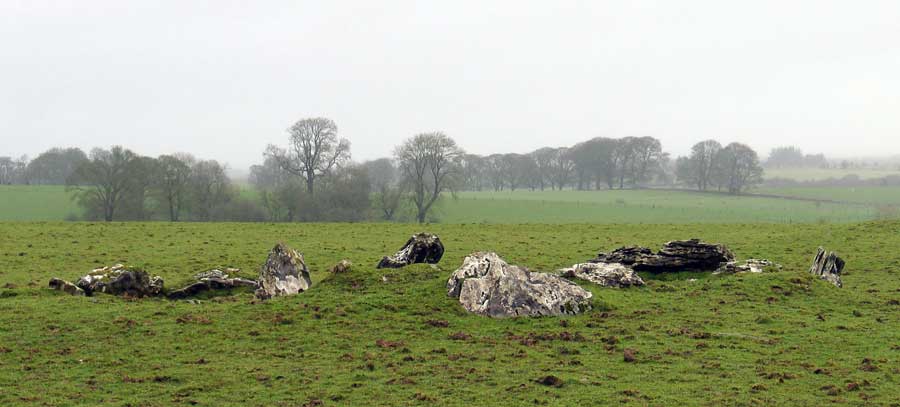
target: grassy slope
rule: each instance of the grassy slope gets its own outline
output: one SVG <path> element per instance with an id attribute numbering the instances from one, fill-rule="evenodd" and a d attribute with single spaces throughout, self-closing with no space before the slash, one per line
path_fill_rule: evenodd
<path id="1" fill-rule="evenodd" d="M 327 405 L 590 405 L 629 402 L 639 405 L 892 405 L 900 391 L 900 308 L 894 302 L 900 299 L 900 223 L 829 225 L 672 225 L 668 226 L 598 225 L 430 225 L 428 229 L 440 234 L 448 249 L 440 267 L 416 266 L 394 271 L 377 271 L 372 266 L 382 254 L 395 250 L 417 226 L 356 224 L 124 224 L 0 223 L 0 286 L 9 283 L 16 288 L 0 288 L 0 405 L 237 405 L 294 406 L 317 398 Z M 728 244 L 741 257 L 768 257 L 786 265 L 781 273 L 651 282 L 647 287 L 627 290 L 603 289 L 584 283 L 598 298 L 594 312 L 571 318 L 492 320 L 464 313 L 458 303 L 446 297 L 444 283 L 463 256 L 477 249 L 497 251 L 512 262 L 546 271 L 592 257 L 596 250 L 634 244 L 658 246 L 668 239 L 699 237 Z M 248 293 L 193 303 L 158 300 L 126 301 L 112 297 L 72 298 L 43 288 L 51 275 L 74 279 L 96 265 L 125 261 L 162 274 L 170 288 L 187 281 L 193 272 L 215 266 L 238 266 L 251 276 L 269 248 L 280 239 L 304 252 L 313 272 L 314 288 L 297 296 L 257 304 Z M 839 249 L 849 263 L 843 290 L 809 278 L 805 271 L 813 250 L 819 244 Z M 343 257 L 355 261 L 351 275 L 331 278 L 323 270 Z M 564 379 L 563 388 L 544 387 L 532 381 L 549 373 Z M 623 348 L 637 349 L 637 363 L 624 363 Z M 378 347 L 377 339 L 403 342 L 396 348 Z M 427 320 L 448 320 L 449 328 L 431 327 Z M 460 331 L 472 338 L 455 341 L 449 336 Z M 876 370 L 863 369 L 863 358 L 870 358 Z M 846 391 L 850 382 L 863 384 L 860 390 Z M 838 388 L 831 396 L 825 386 Z M 544 339 L 521 340 L 531 335 Z"/>
<path id="2" fill-rule="evenodd" d="M 806 198 L 829 200 L 837 201 L 867 203 L 877 205 L 900 205 L 900 187 L 800 187 L 786 188 L 769 188 L 756 190 L 757 193 Z"/>
<path id="3" fill-rule="evenodd" d="M 437 212 L 441 221 L 451 223 L 481 222 L 500 223 L 694 223 L 772 222 L 777 223 L 830 221 L 835 222 L 850 222 L 867 220 L 874 216 L 871 208 L 855 205 L 822 204 L 773 198 L 739 197 L 716 194 L 690 192 L 641 190 L 564 191 L 461 192 L 456 200 L 446 199 Z"/>

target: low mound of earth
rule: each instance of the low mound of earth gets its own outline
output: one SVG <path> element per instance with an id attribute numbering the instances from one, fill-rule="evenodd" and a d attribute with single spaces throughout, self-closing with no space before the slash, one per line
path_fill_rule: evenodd
<path id="1" fill-rule="evenodd" d="M 890 405 L 897 400 L 900 359 L 900 252 L 889 250 L 900 242 L 900 222 L 844 225 L 814 224 L 772 225 L 429 225 L 428 230 L 441 238 L 446 251 L 438 264 L 414 264 L 398 269 L 375 269 L 377 262 L 420 228 L 393 224 L 308 224 L 20 223 L 0 225 L 0 279 L 0 405 L 326 405 L 808 405 Z M 659 249 L 662 243 L 696 236 L 726 244 L 737 259 L 772 259 L 783 266 L 774 272 L 723 274 L 695 281 L 644 279 L 644 285 L 620 289 L 574 280 L 592 295 L 592 308 L 585 313 L 551 317 L 494 319 L 467 312 L 457 299 L 447 295 L 446 281 L 468 255 L 483 249 L 501 253 L 507 262 L 538 272 L 552 272 L 596 257 L 597 250 L 636 245 Z M 302 251 L 312 286 L 304 293 L 259 301 L 251 290 L 203 300 L 175 301 L 160 298 L 126 299 L 113 295 L 75 296 L 45 288 L 54 276 L 75 278 L 103 265 L 125 263 L 159 276 L 173 289 L 195 282 L 196 270 L 240 268 L 244 277 L 254 278 L 277 240 Z M 847 264 L 840 273 L 842 289 L 809 272 L 818 246 L 838 251 Z M 344 258 L 354 262 L 348 272 L 331 272 Z"/>

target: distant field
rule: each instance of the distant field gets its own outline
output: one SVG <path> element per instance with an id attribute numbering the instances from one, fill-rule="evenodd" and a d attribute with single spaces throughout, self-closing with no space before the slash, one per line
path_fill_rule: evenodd
<path id="1" fill-rule="evenodd" d="M 861 205 L 827 204 L 772 198 L 762 198 L 690 192 L 641 190 L 603 191 L 565 191 L 465 192 L 458 194 L 457 199 L 447 199 L 442 202 L 437 213 L 441 222 L 452 223 L 692 223 L 700 222 L 715 223 L 753 223 L 757 222 L 794 223 L 827 221 L 832 222 L 850 222 L 873 219 L 876 215 L 874 208 Z"/>
<path id="2" fill-rule="evenodd" d="M 839 179 L 849 175 L 855 175 L 862 179 L 868 179 L 881 178 L 892 175 L 900 176 L 900 170 L 893 170 L 889 169 L 885 170 L 857 169 L 828 169 L 803 168 L 799 169 L 765 169 L 764 176 L 765 179 L 782 178 L 800 181 L 812 181 L 823 180 L 831 178 Z"/>
<path id="3" fill-rule="evenodd" d="M 534 192 L 521 190 L 513 192 L 462 192 L 454 199 L 448 196 L 439 203 L 434 214 L 437 221 L 444 223 L 695 223 L 747 223 L 764 222 L 768 223 L 851 222 L 870 220 L 880 215 L 874 206 L 843 204 L 836 204 L 682 191 L 629 190 L 619 191 L 554 191 Z M 70 200 L 70 196 L 62 186 L 1 186 L 0 191 L 0 220 L 64 220 L 71 214 L 78 214 L 81 210 Z M 803 191 L 773 190 L 808 198 L 837 199 L 825 191 L 813 191 L 806 195 Z M 871 193 L 890 201 L 892 192 L 886 190 Z M 242 196 L 252 199 L 258 195 L 251 190 L 243 189 Z M 848 197 L 855 197 L 851 192 L 840 192 Z M 856 202 L 870 202 L 865 200 L 839 199 Z"/>
<path id="4" fill-rule="evenodd" d="M 900 205 L 900 187 L 798 187 L 794 188 L 763 188 L 752 191 L 755 193 L 768 194 L 815 199 L 864 203 L 876 205 Z"/>
<path id="5" fill-rule="evenodd" d="M 67 192 L 63 186 L 34 186 L 12 185 L 0 185 L 0 220 L 30 221 L 37 220 L 63 220 L 72 215 L 78 215 L 83 213 L 76 203 L 72 201 L 71 194 Z"/>

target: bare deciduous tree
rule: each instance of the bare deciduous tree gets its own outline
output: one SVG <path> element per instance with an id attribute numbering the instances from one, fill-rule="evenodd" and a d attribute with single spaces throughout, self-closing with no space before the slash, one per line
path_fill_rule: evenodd
<path id="1" fill-rule="evenodd" d="M 385 158 L 381 158 L 361 164 L 365 171 L 369 180 L 371 190 L 374 194 L 374 201 L 375 205 L 382 215 L 383 220 L 390 221 L 394 219 L 404 194 L 406 184 L 399 179 L 398 171 L 391 159 Z"/>
<path id="2" fill-rule="evenodd" d="M 102 216 L 105 221 L 112 221 L 118 207 L 128 190 L 132 185 L 131 178 L 139 157 L 131 151 L 115 145 L 109 150 L 95 149 L 91 152 L 90 159 L 81 163 L 67 181 L 68 187 L 76 191 L 76 197 L 82 205 L 88 208 L 95 207 L 102 211 Z"/>
<path id="3" fill-rule="evenodd" d="M 763 170 L 760 165 L 757 153 L 747 145 L 739 143 L 731 143 L 720 151 L 717 158 L 720 171 L 722 171 L 727 183 L 729 193 L 734 194 L 738 194 L 750 187 L 761 182 L 762 178 Z"/>
<path id="4" fill-rule="evenodd" d="M 307 193 L 313 194 L 316 178 L 330 172 L 335 166 L 339 165 L 350 158 L 350 141 L 337 137 L 337 126 L 332 120 L 325 118 L 307 118 L 299 121 L 289 128 L 289 145 L 286 150 L 270 144 L 265 152 L 266 156 L 274 158 L 285 171 L 304 178 L 306 182 Z"/>
<path id="5" fill-rule="evenodd" d="M 686 182 L 692 183 L 701 191 L 706 191 L 712 183 L 713 172 L 715 169 L 715 160 L 722 148 L 721 144 L 714 140 L 706 140 L 695 144 L 692 148 L 691 155 L 687 158 L 679 163 L 678 167 L 679 177 Z"/>
<path id="6" fill-rule="evenodd" d="M 441 132 L 419 134 L 407 140 L 395 149 L 395 156 L 403 175 L 411 190 L 411 198 L 417 209 L 417 221 L 424 224 L 428 213 L 444 191 L 453 190 L 459 170 L 459 161 L 465 153 L 459 148 L 454 140 Z"/>
<path id="7" fill-rule="evenodd" d="M 185 209 L 188 198 L 188 185 L 190 181 L 191 172 L 191 168 L 188 163 L 176 156 L 172 155 L 163 155 L 158 158 L 157 165 L 156 189 L 159 196 L 168 209 L 170 221 L 174 222 L 178 221 L 181 213 Z"/>
<path id="8" fill-rule="evenodd" d="M 234 196 L 231 182 L 226 173 L 226 168 L 213 159 L 196 162 L 192 167 L 189 183 L 191 195 L 191 214 L 194 220 L 207 221 L 213 220 L 216 209 L 220 208 Z"/>

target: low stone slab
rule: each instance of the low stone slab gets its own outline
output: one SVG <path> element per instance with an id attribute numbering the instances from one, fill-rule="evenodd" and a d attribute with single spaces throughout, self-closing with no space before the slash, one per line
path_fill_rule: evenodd
<path id="1" fill-rule="evenodd" d="M 735 260 L 734 254 L 725 245 L 706 243 L 697 239 L 672 241 L 665 244 L 659 252 L 653 253 L 651 249 L 642 247 L 624 247 L 609 253 L 601 253 L 594 259 L 589 262 L 611 264 L 618 263 L 629 267 L 637 271 L 643 271 L 656 273 L 665 272 L 692 271 L 714 271 L 726 264 Z"/>
<path id="2" fill-rule="evenodd" d="M 52 278 L 49 282 L 49 288 L 57 290 L 62 291 L 71 295 L 78 296 L 86 296 L 85 291 L 80 288 L 76 285 L 68 281 L 56 278 Z"/>
<path id="3" fill-rule="evenodd" d="M 631 268 L 619 263 L 583 263 L 576 264 L 569 268 L 559 270 L 560 276 L 568 278 L 578 278 L 605 287 L 623 288 L 633 286 L 643 286 L 644 282 L 638 274 Z"/>

